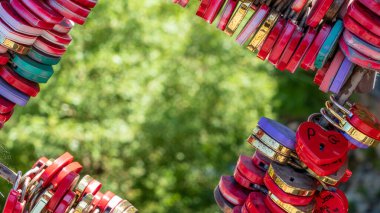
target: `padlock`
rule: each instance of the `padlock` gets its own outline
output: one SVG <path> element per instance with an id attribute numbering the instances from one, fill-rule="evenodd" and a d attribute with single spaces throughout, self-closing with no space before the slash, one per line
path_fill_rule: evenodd
<path id="1" fill-rule="evenodd" d="M 42 64 L 49 65 L 55 65 L 59 63 L 61 59 L 61 57 L 58 57 L 52 56 L 42 52 L 39 50 L 33 47 L 32 47 L 28 54 L 29 57 L 35 61 L 36 61 Z"/>
<path id="2" fill-rule="evenodd" d="M 58 45 L 47 40 L 41 37 L 39 37 L 33 45 L 33 47 L 46 54 L 55 57 L 61 57 L 66 51 L 66 47 L 61 45 Z"/>
<path id="3" fill-rule="evenodd" d="M 220 16 L 220 18 L 219 22 L 217 26 L 217 28 L 223 31 L 225 30 L 227 25 L 233 14 L 237 6 L 238 6 L 239 0 L 227 0 L 226 4 Z"/>
<path id="4" fill-rule="evenodd" d="M 305 54 L 303 59 L 300 64 L 300 67 L 305 70 L 314 70 L 314 64 L 318 53 L 321 48 L 321 47 L 329 35 L 332 28 L 330 25 L 325 23 L 326 24 L 323 24 L 314 40 L 307 50 Z M 318 0 L 318 2 L 321 1 L 330 1 L 328 0 Z"/>
<path id="5" fill-rule="evenodd" d="M 72 40 L 72 37 L 68 34 L 63 34 L 58 32 L 52 31 L 54 30 L 49 31 L 45 30 L 42 34 L 41 36 L 47 40 L 55 44 L 65 46 L 69 45 Z"/>
<path id="6" fill-rule="evenodd" d="M 16 179 L 10 192 L 5 203 L 4 210 L 3 208 L 3 213 L 13 213 L 15 207 L 16 207 L 20 194 L 17 190 L 19 186 L 21 179 L 22 175 L 20 171 L 17 175 Z"/>
<path id="7" fill-rule="evenodd" d="M 297 48 L 302 38 L 304 33 L 303 30 L 304 32 L 303 26 L 304 28 L 304 21 L 306 17 L 306 16 L 301 20 L 300 24 L 297 25 L 295 30 L 284 50 L 281 56 L 277 62 L 276 63 L 276 68 L 279 70 L 283 71 L 287 68 L 286 67 Z"/>
<path id="8" fill-rule="evenodd" d="M 210 0 L 210 4 L 205 13 L 202 17 L 204 19 L 209 23 L 212 24 L 214 21 L 217 15 L 221 9 L 225 2 L 225 0 Z"/>
<path id="9" fill-rule="evenodd" d="M 50 200 L 49 201 L 46 207 L 46 209 L 50 211 L 54 211 L 63 197 L 64 197 L 66 193 L 74 188 L 77 183 L 79 179 L 79 175 L 78 174 L 74 172 L 71 172 L 61 180 L 56 189 L 53 193 L 54 193 Z"/>
<path id="10" fill-rule="evenodd" d="M 330 87 L 332 84 L 336 75 L 337 75 L 339 69 L 342 63 L 345 58 L 344 54 L 338 49 L 333 59 L 328 68 L 319 88 L 322 91 L 326 93 L 329 92 Z"/>
<path id="11" fill-rule="evenodd" d="M 49 23 L 44 21 L 36 15 L 26 6 L 20 1 L 22 0 L 10 0 L 10 3 L 13 9 L 26 21 L 32 26 L 36 28 L 38 28 L 46 30 L 52 29 L 54 26 L 54 24 L 53 23 Z"/>
<path id="12" fill-rule="evenodd" d="M 328 36 L 320 49 L 315 61 L 314 66 L 319 69 L 321 69 L 331 57 L 335 50 L 338 45 L 339 38 L 342 33 L 344 28 L 343 23 L 341 20 L 337 20 L 331 30 Z"/>
<path id="13" fill-rule="evenodd" d="M 278 164 L 279 163 L 272 162 L 267 172 L 269 176 L 276 184 L 280 188 L 286 193 L 298 196 L 313 196 L 316 191 L 318 186 L 315 180 L 307 175 L 306 173 L 298 171 L 290 166 Z"/>
<path id="14" fill-rule="evenodd" d="M 257 50 L 262 44 L 270 33 L 272 29 L 276 23 L 280 15 L 278 11 L 272 10 L 267 17 L 262 25 L 261 25 L 256 34 L 255 34 L 250 42 L 247 47 L 249 50 L 253 52 Z"/>
<path id="15" fill-rule="evenodd" d="M 379 17 L 370 10 L 368 9 L 358 1 L 354 1 L 348 6 L 347 15 L 349 16 L 365 28 L 374 34 L 378 36 L 380 36 L 380 17 Z"/>
<path id="16" fill-rule="evenodd" d="M 255 34 L 259 27 L 263 21 L 267 16 L 269 12 L 270 8 L 265 4 L 261 5 L 251 18 L 246 24 L 238 36 L 237 36 L 236 40 L 238 44 L 242 45 L 247 42 L 247 41 L 251 36 L 251 35 Z"/>
<path id="17" fill-rule="evenodd" d="M 335 189 L 335 191 L 331 191 L 323 190 L 316 195 L 316 204 L 315 211 L 313 212 L 320 213 L 324 213 L 333 212 L 344 213 L 348 212 L 348 201 L 346 197 L 342 191 L 338 189 Z"/>
<path id="18" fill-rule="evenodd" d="M 4 67 L 0 67 L 0 77 L 9 84 L 23 93 L 29 96 L 33 96 L 34 97 L 39 93 L 40 89 L 39 85 L 22 77 L 19 75 L 9 67 L 7 66 L 2 66 Z"/>
<path id="19" fill-rule="evenodd" d="M 64 197 L 62 199 L 55 210 L 54 209 L 54 213 L 65 213 L 70 211 L 70 210 L 73 206 L 75 202 L 76 194 L 74 192 L 70 191 L 68 191 Z"/>
<path id="20" fill-rule="evenodd" d="M 299 213 L 297 212 L 306 213 L 310 213 L 314 210 L 316 203 L 314 200 L 310 203 L 308 205 L 302 206 L 297 206 L 286 203 L 285 203 L 278 198 L 275 194 L 271 193 L 269 193 L 268 196 L 273 202 L 274 203 L 283 210 L 290 213 Z"/>
<path id="21" fill-rule="evenodd" d="M 258 139 L 267 146 L 276 152 L 284 156 L 290 156 L 291 152 L 294 151 L 294 150 L 285 146 L 271 137 L 263 131 L 260 127 L 256 127 L 253 131 L 252 137 L 248 138 L 248 142 L 251 143 L 257 138 Z M 295 146 L 290 144 L 290 146 L 288 145 L 290 147 L 295 148 L 293 147 Z M 277 132 L 274 130 L 270 132 Z"/>
<path id="22" fill-rule="evenodd" d="M 366 56 L 375 60 L 380 60 L 380 48 L 370 44 L 366 42 L 357 36 L 353 34 L 349 31 L 344 29 L 343 38 L 346 44 L 350 47 Z"/>
<path id="23" fill-rule="evenodd" d="M 288 213 L 285 211 L 281 208 L 275 203 L 274 202 L 270 197 L 270 196 L 267 195 L 265 199 L 264 198 L 264 202 L 266 206 L 270 211 L 270 212 L 283 213 Z"/>
<path id="24" fill-rule="evenodd" d="M 73 162 L 73 156 L 70 154 L 66 152 L 54 161 L 52 165 L 48 166 L 42 174 L 41 176 L 40 183 L 44 188 L 50 185 L 52 179 L 66 166 Z"/>
<path id="25" fill-rule="evenodd" d="M 271 160 L 259 152 L 255 152 L 252 158 L 252 161 L 255 166 L 265 172 L 266 171 L 268 170 L 269 166 L 272 161 L 273 160 Z"/>
<path id="26" fill-rule="evenodd" d="M 82 197 L 88 194 L 91 194 L 95 196 L 98 192 L 99 194 L 100 189 L 102 188 L 102 184 L 98 181 L 94 179 L 94 180 L 91 181 L 88 186 L 87 186 L 82 194 Z"/>
<path id="27" fill-rule="evenodd" d="M 334 0 L 318 0 L 314 1 L 315 4 L 313 5 L 310 13 L 306 21 L 306 24 L 312 27 L 316 27 L 321 21 L 326 14 Z"/>
<path id="28" fill-rule="evenodd" d="M 325 67 L 323 67 L 317 71 L 313 81 L 316 85 L 320 86 L 322 83 L 330 66 L 330 62 L 327 63 L 323 66 Z"/>
<path id="29" fill-rule="evenodd" d="M 256 183 L 252 182 L 248 179 L 247 179 L 245 175 L 236 168 L 235 169 L 233 175 L 235 181 L 241 186 L 251 191 L 256 189 Z M 261 179 L 261 183 L 259 184 L 263 184 L 263 179 Z"/>
<path id="30" fill-rule="evenodd" d="M 1 78 L 0 79 L 0 95 L 5 98 L 14 103 L 21 106 L 25 106 L 29 100 L 31 98 L 16 89 L 10 85 L 5 81 Z"/>
<path id="31" fill-rule="evenodd" d="M 368 0 L 357 0 L 360 2 L 364 5 L 370 10 L 375 13 L 379 16 L 380 16 L 380 3 L 376 1 Z"/>
<path id="32" fill-rule="evenodd" d="M 15 103 L 12 102 L 7 99 L 6 99 L 1 96 L 0 97 L 0 112 L 1 114 L 5 114 L 9 113 L 14 109 Z"/>
<path id="33" fill-rule="evenodd" d="M 14 67 L 15 65 L 14 71 L 21 76 L 27 79 L 28 80 L 38 83 L 46 83 L 54 73 L 52 66 L 39 63 L 26 56 L 24 56 L 16 55 L 12 60 Z"/>
<path id="34" fill-rule="evenodd" d="M 265 156 L 273 161 L 275 161 L 281 163 L 286 163 L 289 159 L 289 157 L 285 156 L 282 155 L 278 153 L 271 149 L 258 139 L 259 138 L 253 137 L 254 138 L 250 137 L 253 139 L 251 143 L 252 146 L 256 148 L 256 152 L 259 152 Z"/>
<path id="35" fill-rule="evenodd" d="M 326 102 L 326 106 L 329 111 L 333 113 L 333 115 L 340 119 L 339 114 L 333 112 L 336 112 L 332 110 L 331 104 L 338 108 L 343 115 L 345 120 L 368 136 L 373 138 L 376 140 L 380 140 L 380 122 L 378 118 L 373 114 L 369 110 L 369 109 L 364 106 L 359 104 L 355 104 L 347 103 L 349 110 L 342 105 L 337 102 L 334 96 L 330 96 L 330 102 Z M 340 122 L 344 123 L 344 120 L 340 120 Z"/>
<path id="36" fill-rule="evenodd" d="M 269 209 L 266 206 L 264 202 L 264 200 L 266 196 L 261 192 L 255 191 L 250 193 L 246 201 L 245 202 L 244 206 L 247 210 L 249 213 L 253 212 L 254 213 L 270 213 Z"/>
<path id="37" fill-rule="evenodd" d="M 7 25 L 4 21 L 0 19 L 0 31 L 3 36 L 8 39 L 19 44 L 27 46 L 30 46 L 36 41 L 37 37 L 38 36 L 34 36 L 22 34 L 15 31 Z"/>
<path id="38" fill-rule="evenodd" d="M 269 53 L 268 61 L 274 65 L 280 70 L 283 71 L 289 61 L 291 56 L 295 50 L 302 36 L 303 32 L 304 23 L 306 18 L 305 13 L 306 15 L 306 7 L 301 12 L 294 15 L 290 17 L 286 24 L 285 28 L 279 36 L 270 54 Z"/>
<path id="39" fill-rule="evenodd" d="M 107 205 L 104 211 L 105 213 L 109 213 L 113 212 L 113 211 L 119 203 L 120 204 L 123 200 L 123 199 L 116 195 L 107 203 Z"/>
<path id="40" fill-rule="evenodd" d="M 80 5 L 74 1 L 70 0 L 65 1 L 63 0 L 56 0 L 56 2 L 72 12 L 80 16 L 87 18 L 91 11 L 91 10 L 87 8 Z"/>
<path id="41" fill-rule="evenodd" d="M 102 212 L 106 209 L 107 205 L 111 199 L 115 196 L 116 196 L 113 192 L 107 191 L 108 192 L 104 193 L 102 199 L 101 199 L 96 207 L 97 209 L 98 207 L 101 212 Z"/>
<path id="42" fill-rule="evenodd" d="M 256 184 L 263 185 L 263 178 L 265 174 L 265 172 L 261 170 L 253 164 L 252 160 L 251 158 L 247 156 L 241 155 L 237 163 L 236 169 L 245 177 L 252 183 Z"/>
<path id="43" fill-rule="evenodd" d="M 280 143 L 284 146 L 291 150 L 294 150 L 295 145 L 296 141 L 296 136 L 295 132 L 286 126 L 280 123 L 270 119 L 263 117 L 259 120 L 258 125 L 266 134 L 276 141 Z"/>
<path id="44" fill-rule="evenodd" d="M 293 205 L 302 206 L 310 204 L 313 200 L 313 196 L 300 196 L 287 193 L 280 188 L 269 175 L 268 173 L 267 173 L 264 178 L 264 181 L 265 185 L 271 193 L 276 195 L 282 202 Z"/>
<path id="45" fill-rule="evenodd" d="M 234 205 L 243 205 L 249 194 L 249 190 L 246 189 L 237 184 L 232 176 L 222 176 L 219 183 L 219 188 L 222 196 L 227 200 Z"/>
<path id="46" fill-rule="evenodd" d="M 292 73 L 294 73 L 299 66 L 307 51 L 313 42 L 316 36 L 317 36 L 317 32 L 316 29 L 309 27 L 302 39 L 296 50 L 288 63 L 285 69 Z"/>
<path id="47" fill-rule="evenodd" d="M 380 37 L 374 34 L 366 29 L 349 16 L 347 14 L 343 19 L 344 25 L 347 30 L 359 37 L 363 40 L 377 47 L 380 47 Z"/>
<path id="48" fill-rule="evenodd" d="M 348 59 L 351 62 L 355 64 L 363 67 L 368 69 L 380 71 L 380 61 L 375 60 L 368 57 L 355 50 L 347 45 L 343 38 L 340 38 L 339 43 L 340 48 L 344 54 Z"/>
<path id="49" fill-rule="evenodd" d="M 35 36 L 39 36 L 43 33 L 43 29 L 36 27 L 31 26 L 31 25 L 22 18 L 21 18 L 19 14 L 14 10 L 9 2 L 4 1 L 0 3 L 0 18 L 6 23 L 14 30 L 20 33 L 27 35 Z"/>
<path id="50" fill-rule="evenodd" d="M 257 52 L 257 57 L 263 60 L 265 60 L 269 54 L 273 47 L 277 39 L 284 28 L 287 20 L 282 17 L 280 17 L 264 41 L 258 53 Z"/>
<path id="51" fill-rule="evenodd" d="M 63 16 L 44 2 L 36 0 L 21 0 L 21 1 L 27 8 L 44 21 L 48 23 L 56 24 L 60 23 L 63 19 Z"/>
<path id="52" fill-rule="evenodd" d="M 335 94 L 339 94 L 342 89 L 344 85 L 348 80 L 352 73 L 354 68 L 355 68 L 355 64 L 352 63 L 349 58 L 346 57 L 343 61 L 329 89 L 330 91 L 331 92 Z"/>
<path id="53" fill-rule="evenodd" d="M 307 168 L 306 171 L 312 176 L 319 181 L 324 183 L 325 184 L 333 186 L 337 186 L 340 182 L 344 182 L 347 180 L 343 178 L 345 178 L 349 179 L 350 177 L 351 176 L 347 176 L 350 172 L 348 169 L 348 161 L 346 161 L 340 169 L 336 172 L 335 173 L 328 176 L 320 176 L 316 174 L 311 169 Z"/>
<path id="54" fill-rule="evenodd" d="M 300 155 L 305 153 L 311 156 L 313 162 L 318 165 L 329 164 L 334 162 L 342 158 L 347 155 L 348 149 L 348 141 L 339 133 L 335 131 L 328 131 L 324 130 L 316 124 L 311 122 L 304 122 L 299 126 L 296 134 L 297 136 L 297 146 L 303 152 L 296 154 Z"/>
<path id="55" fill-rule="evenodd" d="M 94 196 L 90 194 L 89 194 L 85 196 L 84 196 L 82 200 L 78 203 L 74 209 L 74 212 L 89 212 L 90 208 L 91 210 L 92 204 L 91 206 L 93 199 L 94 201 Z M 107 193 L 103 195 L 102 200 L 105 195 L 106 195 L 108 200 L 108 195 L 114 194 L 111 192 L 105 192 Z M 98 208 L 96 209 L 99 209 L 100 212 L 100 209 Z M 95 206 L 97 207 L 99 206 Z M 102 212 L 104 212 L 103 210 Z"/>
<path id="56" fill-rule="evenodd" d="M 241 1 L 237 9 L 230 19 L 224 31 L 227 35 L 232 36 L 235 32 L 247 14 L 250 9 L 251 11 L 251 6 L 253 5 L 252 1 L 248 1 L 250 0 L 246 1 Z"/>

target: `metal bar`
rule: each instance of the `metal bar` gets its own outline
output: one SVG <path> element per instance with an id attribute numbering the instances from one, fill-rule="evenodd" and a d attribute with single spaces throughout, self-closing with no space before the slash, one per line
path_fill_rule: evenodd
<path id="1" fill-rule="evenodd" d="M 0 163 L 0 178 L 2 178 L 9 182 L 9 183 L 13 185 L 13 183 L 14 185 L 17 179 L 17 174 L 6 166 L 4 164 Z"/>
<path id="2" fill-rule="evenodd" d="M 338 103 L 342 105 L 346 102 L 347 102 L 349 98 L 353 93 L 359 84 L 360 82 L 368 71 L 367 69 L 355 69 L 354 73 L 346 83 L 342 89 L 340 93 L 337 97 L 337 99 Z"/>

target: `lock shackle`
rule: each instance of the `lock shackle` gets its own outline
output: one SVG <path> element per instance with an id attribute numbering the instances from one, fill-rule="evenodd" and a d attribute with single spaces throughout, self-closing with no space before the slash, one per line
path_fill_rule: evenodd
<path id="1" fill-rule="evenodd" d="M 348 116 L 348 117 L 352 117 L 353 116 L 352 112 L 347 109 L 342 105 L 338 103 L 334 95 L 332 95 L 331 94 L 330 99 L 333 105 L 339 108 L 341 112 L 342 112 Z M 348 102 L 345 103 L 350 107 L 353 105 Z"/>
<path id="2" fill-rule="evenodd" d="M 343 131 L 343 129 L 338 125 L 340 124 L 338 124 L 332 119 L 328 116 L 325 108 L 321 108 L 320 113 L 321 111 L 322 116 L 332 125 L 336 128 Z"/>

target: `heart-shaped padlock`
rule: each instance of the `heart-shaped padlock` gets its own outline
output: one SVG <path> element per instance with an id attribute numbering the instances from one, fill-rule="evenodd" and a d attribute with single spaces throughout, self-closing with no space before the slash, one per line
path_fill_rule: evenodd
<path id="1" fill-rule="evenodd" d="M 317 165 L 321 165 L 333 163 L 342 158 L 347 154 L 348 150 L 348 143 L 346 139 L 338 132 L 334 131 L 327 131 L 323 129 L 318 125 L 312 122 L 304 122 L 299 126 L 296 134 L 297 136 L 297 146 L 302 153 L 296 153 L 301 156 L 303 152 L 311 156 L 311 160 Z"/>

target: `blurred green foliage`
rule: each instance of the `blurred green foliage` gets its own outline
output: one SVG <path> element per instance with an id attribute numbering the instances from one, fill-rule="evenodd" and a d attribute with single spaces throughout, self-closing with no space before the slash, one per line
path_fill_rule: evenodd
<path id="1" fill-rule="evenodd" d="M 74 40 L 59 66 L 55 67 L 56 73 L 47 85 L 42 85 L 40 96 L 31 100 L 27 107 L 17 109 L 12 119 L 1 132 L 0 139 L 11 158 L 2 151 L 2 160 L 12 168 L 25 171 L 41 156 L 56 157 L 68 150 L 85 168 L 83 173 L 88 173 L 104 183 L 102 191 L 111 190 L 128 199 L 144 212 L 216 212 L 217 208 L 214 202 L 212 192 L 222 174 L 231 174 L 239 154 L 244 153 L 250 155 L 254 150 L 244 141 L 261 116 L 279 118 L 283 121 L 303 120 L 306 115 L 319 109 L 324 98 L 311 83 L 311 75 L 300 71 L 295 75 L 283 74 L 255 58 L 253 54 L 240 47 L 230 38 L 194 15 L 195 4 L 188 9 L 183 9 L 170 3 L 150 0 L 132 1 L 100 1 L 85 26 L 76 26 L 72 33 Z M 7 193 L 10 186 L 0 181 L 0 192 Z"/>

